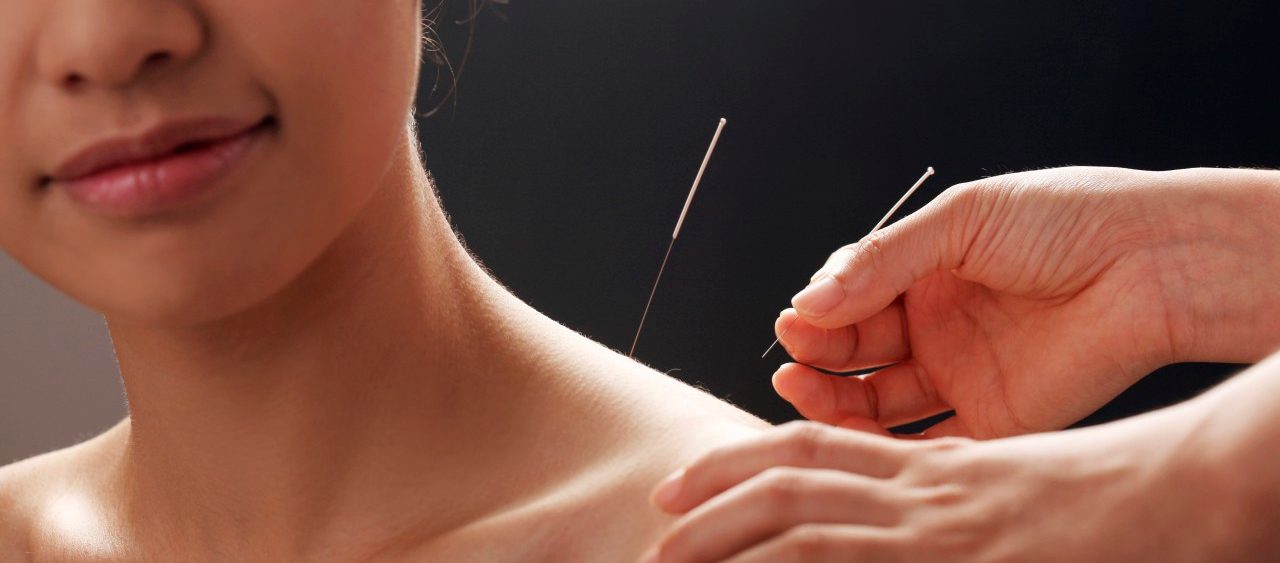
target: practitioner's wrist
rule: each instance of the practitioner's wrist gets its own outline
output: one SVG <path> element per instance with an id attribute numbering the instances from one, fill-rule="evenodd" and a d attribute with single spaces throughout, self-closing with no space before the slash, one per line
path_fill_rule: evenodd
<path id="1" fill-rule="evenodd" d="M 1280 223 L 1274 220 L 1280 213 L 1280 172 L 1274 171 L 1201 168 L 1149 173 L 1151 188 L 1142 193 L 1154 235 L 1151 250 L 1157 276 L 1165 290 L 1165 303 L 1172 362 L 1196 361 L 1257 362 L 1280 346 L 1280 284 L 1274 283 L 1280 276 Z"/>

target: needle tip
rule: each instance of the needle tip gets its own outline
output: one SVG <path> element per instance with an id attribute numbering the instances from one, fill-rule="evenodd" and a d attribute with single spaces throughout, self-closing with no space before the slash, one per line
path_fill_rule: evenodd
<path id="1" fill-rule="evenodd" d="M 727 122 L 727 120 L 723 117 L 722 116 L 719 120 L 719 124 L 722 125 L 726 124 Z"/>
<path id="2" fill-rule="evenodd" d="M 761 359 L 765 358 L 779 342 L 781 339 L 775 339 L 765 351 L 761 356 Z"/>
<path id="3" fill-rule="evenodd" d="M 931 176 L 935 174 L 935 169 L 931 166 L 930 165 L 927 169 L 926 174 L 927 175 Z"/>

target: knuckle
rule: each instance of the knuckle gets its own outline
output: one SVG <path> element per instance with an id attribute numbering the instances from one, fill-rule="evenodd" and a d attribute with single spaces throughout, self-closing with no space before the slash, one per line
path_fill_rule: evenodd
<path id="1" fill-rule="evenodd" d="M 989 190 L 989 179 L 982 179 L 953 185 L 941 192 L 933 201 L 926 205 L 926 208 L 931 206 L 935 209 L 944 212 L 953 213 L 966 208 L 985 197 Z"/>
<path id="2" fill-rule="evenodd" d="M 824 265 L 823 270 L 842 285 L 847 283 L 851 272 L 869 268 L 874 271 L 883 261 L 885 243 L 884 230 L 878 230 L 856 242 L 844 245 L 831 254 Z"/>
<path id="3" fill-rule="evenodd" d="M 857 254 L 858 243 L 854 242 L 840 247 L 830 254 L 824 263 L 823 267 L 810 279 L 816 280 L 821 274 L 825 273 L 839 280 L 842 275 Z"/>
<path id="4" fill-rule="evenodd" d="M 855 262 L 862 267 L 868 268 L 872 271 L 880 270 L 885 258 L 888 232 L 884 230 L 878 230 L 866 236 L 861 241 L 851 262 Z"/>
<path id="5" fill-rule="evenodd" d="M 953 186 L 956 190 L 958 196 L 966 196 L 980 199 L 997 195 L 1026 186 L 1043 182 L 1037 178 L 1043 175 L 1043 171 L 1025 171 L 998 175 L 967 182 Z"/>
<path id="6" fill-rule="evenodd" d="M 969 497 L 968 491 L 963 487 L 952 484 L 943 484 L 917 489 L 914 501 L 920 504 L 937 508 L 953 507 L 964 503 Z"/>
<path id="7" fill-rule="evenodd" d="M 937 200 L 942 214 L 948 217 L 951 228 L 946 232 L 949 238 L 962 240 L 966 238 L 995 205 L 995 204 L 1009 189 L 1009 182 L 998 177 L 953 186 L 944 192 Z"/>
<path id="8" fill-rule="evenodd" d="M 819 461 L 822 448 L 822 442 L 826 429 L 816 423 L 805 421 L 796 421 L 785 425 L 783 432 L 783 442 L 790 460 L 793 464 L 805 466 L 813 465 Z"/>
<path id="9" fill-rule="evenodd" d="M 907 461 L 909 465 L 930 469 L 937 469 L 957 454 L 963 451 L 975 441 L 971 439 L 960 437 L 938 437 L 913 442 L 907 445 Z"/>
<path id="10" fill-rule="evenodd" d="M 910 486 L 931 486 L 945 483 L 956 476 L 968 474 L 972 469 L 964 462 L 964 444 L 967 439 L 949 440 L 936 444 L 930 442 L 945 440 L 941 438 L 933 440 L 926 440 L 911 446 L 906 454 L 903 467 L 896 477 L 899 481 Z"/>
<path id="11" fill-rule="evenodd" d="M 758 490 L 764 501 L 768 505 L 774 510 L 784 510 L 794 505 L 798 502 L 804 487 L 802 476 L 792 468 L 780 467 L 773 467 L 761 472 Z"/>
<path id="12" fill-rule="evenodd" d="M 829 255 L 827 262 L 842 265 L 848 262 L 857 251 L 860 243 L 854 242 L 843 245 Z"/>
<path id="13" fill-rule="evenodd" d="M 1006 181 L 1007 176 L 995 176 L 952 185 L 939 196 L 939 201 L 950 202 L 983 197 L 983 194 L 989 193 L 992 187 L 1000 184 Z"/>
<path id="14" fill-rule="evenodd" d="M 785 437 L 799 431 L 798 429 L 812 424 L 811 422 L 804 420 L 791 420 L 775 427 L 776 431 L 781 435 Z"/>
<path id="15" fill-rule="evenodd" d="M 955 220 L 951 222 L 960 225 L 968 225 L 981 218 L 987 216 L 1013 193 L 1023 186 L 1024 181 L 1012 175 L 1004 175 L 956 185 L 943 192 L 937 200 L 942 212 Z"/>

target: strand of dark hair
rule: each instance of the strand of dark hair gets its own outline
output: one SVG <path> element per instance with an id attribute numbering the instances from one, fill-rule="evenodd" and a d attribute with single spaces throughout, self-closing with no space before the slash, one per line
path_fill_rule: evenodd
<path id="1" fill-rule="evenodd" d="M 466 17 L 452 22 L 453 24 L 467 26 L 465 45 L 457 69 L 452 65 L 438 31 L 438 25 L 447 13 L 448 0 L 438 0 L 423 15 L 422 55 L 435 66 L 435 76 L 431 90 L 425 98 L 429 101 L 435 96 L 439 88 L 441 74 L 447 72 L 449 77 L 449 88 L 429 110 L 417 113 L 418 118 L 426 118 L 434 115 L 451 101 L 456 112 L 458 85 L 465 70 L 471 51 L 477 23 L 480 14 L 487 8 L 492 9 L 500 18 L 504 15 L 494 9 L 496 4 L 507 4 L 509 0 L 466 0 L 468 9 Z"/>

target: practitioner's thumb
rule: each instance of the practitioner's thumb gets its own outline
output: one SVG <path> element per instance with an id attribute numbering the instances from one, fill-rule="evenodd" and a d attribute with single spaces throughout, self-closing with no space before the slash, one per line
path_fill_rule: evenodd
<path id="1" fill-rule="evenodd" d="M 824 266 L 813 276 L 809 285 L 793 297 L 792 304 L 802 318 L 811 325 L 830 329 L 851 325 L 866 319 L 889 305 L 916 281 L 940 270 L 949 270 L 959 267 L 969 243 L 965 219 L 972 204 L 972 190 L 952 188 L 921 210 L 888 227 L 869 235 L 858 242 L 842 247 L 830 256 Z"/>

